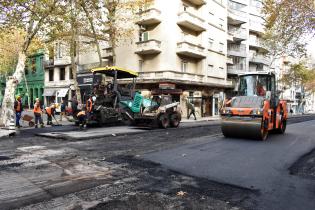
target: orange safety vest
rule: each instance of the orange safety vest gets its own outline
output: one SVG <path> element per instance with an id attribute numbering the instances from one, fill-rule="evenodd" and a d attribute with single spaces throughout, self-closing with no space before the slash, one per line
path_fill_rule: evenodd
<path id="1" fill-rule="evenodd" d="M 17 100 L 17 103 L 16 112 L 20 112 L 21 110 L 21 102 Z"/>
<path id="2" fill-rule="evenodd" d="M 77 115 L 77 117 L 84 116 L 85 115 L 85 111 L 80 111 Z"/>
<path id="3" fill-rule="evenodd" d="M 34 106 L 33 112 L 36 113 L 41 113 L 41 110 L 40 105 L 37 101 Z"/>
<path id="4" fill-rule="evenodd" d="M 52 108 L 51 107 L 47 107 L 45 108 L 47 115 L 51 115 L 52 113 Z"/>
<path id="5" fill-rule="evenodd" d="M 86 108 L 88 112 L 91 112 L 92 110 L 93 103 L 91 99 L 88 99 L 86 103 Z"/>

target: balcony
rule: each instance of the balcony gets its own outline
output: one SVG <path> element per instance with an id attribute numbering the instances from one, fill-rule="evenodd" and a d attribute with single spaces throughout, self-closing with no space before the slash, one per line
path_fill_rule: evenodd
<path id="1" fill-rule="evenodd" d="M 246 13 L 240 10 L 232 9 L 234 8 L 229 8 L 228 11 L 228 23 L 234 25 L 238 25 L 248 22 L 248 17 Z"/>
<path id="2" fill-rule="evenodd" d="M 183 26 L 187 28 L 197 32 L 201 32 L 206 30 L 206 25 L 205 20 L 190 12 L 184 11 L 185 12 L 181 12 L 178 14 L 179 18 L 177 22 L 178 25 Z"/>
<path id="3" fill-rule="evenodd" d="M 156 40 L 152 39 L 150 40 L 139 42 L 135 43 L 137 44 L 137 48 L 135 53 L 140 55 L 157 54 L 161 52 L 161 41 Z"/>
<path id="4" fill-rule="evenodd" d="M 146 72 L 139 72 L 139 76 L 137 80 L 138 83 L 151 81 L 153 82 L 155 81 L 159 82 L 163 81 L 167 81 L 185 84 L 201 84 L 210 86 L 215 87 L 232 87 L 232 83 L 230 80 L 226 80 L 223 78 L 217 78 L 209 76 L 207 76 L 199 74 L 191 73 L 176 71 L 150 71 Z"/>
<path id="5" fill-rule="evenodd" d="M 177 43 L 177 54 L 186 56 L 199 59 L 202 59 L 206 57 L 205 48 L 200 45 L 197 45 L 186 41 L 182 41 L 182 42 Z"/>
<path id="6" fill-rule="evenodd" d="M 226 63 L 229 64 L 233 64 L 233 59 L 231 57 L 227 57 Z"/>
<path id="7" fill-rule="evenodd" d="M 202 6 L 202 5 L 206 4 L 206 1 L 204 0 L 185 0 L 193 4 L 198 6 Z"/>
<path id="8" fill-rule="evenodd" d="M 264 43 L 262 39 L 257 39 L 259 38 L 253 39 L 250 38 L 249 41 L 249 45 L 252 49 L 253 48 L 257 49 L 261 51 L 268 52 L 268 50 Z"/>
<path id="9" fill-rule="evenodd" d="M 44 68 L 47 68 L 55 66 L 54 65 L 54 59 L 50 59 L 48 60 L 44 60 L 43 65 L 44 63 Z"/>
<path id="10" fill-rule="evenodd" d="M 249 23 L 249 31 L 256 32 L 254 33 L 262 34 L 264 33 L 264 29 L 265 27 L 263 23 L 256 21 L 250 20 Z"/>
<path id="11" fill-rule="evenodd" d="M 245 70 L 244 65 L 228 65 L 227 68 L 227 73 L 233 75 L 237 75 L 245 72 Z"/>
<path id="12" fill-rule="evenodd" d="M 107 47 L 109 48 L 104 48 L 102 52 L 102 57 L 107 59 L 113 57 L 113 51 L 112 47 Z"/>
<path id="13" fill-rule="evenodd" d="M 232 34 L 234 42 L 235 41 L 242 41 L 247 39 L 247 34 L 246 29 L 241 28 L 231 27 L 229 25 L 228 29 L 228 33 L 231 34 Z"/>
<path id="14" fill-rule="evenodd" d="M 228 56 L 246 57 L 246 45 L 242 44 L 240 45 L 235 44 L 232 44 L 228 45 L 228 50 L 227 52 Z"/>
<path id="15" fill-rule="evenodd" d="M 139 16 L 139 20 L 136 23 L 140 25 L 152 25 L 159 24 L 161 21 L 161 11 L 157 9 L 153 8 L 146 10 L 138 13 L 140 17 Z"/>
<path id="16" fill-rule="evenodd" d="M 265 56 L 261 55 L 252 55 L 251 57 L 250 55 L 249 62 L 260 64 L 269 65 L 271 63 L 269 58 Z"/>

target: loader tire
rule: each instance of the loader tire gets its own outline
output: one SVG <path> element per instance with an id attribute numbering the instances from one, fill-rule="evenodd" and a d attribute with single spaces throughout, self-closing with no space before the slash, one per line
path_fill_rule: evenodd
<path id="1" fill-rule="evenodd" d="M 158 121 L 159 119 L 159 127 L 162 128 L 166 129 L 167 128 L 170 126 L 170 119 L 168 115 L 166 114 L 162 114 L 160 115 Z"/>
<path id="2" fill-rule="evenodd" d="M 172 114 L 171 113 L 170 122 L 171 127 L 175 127 L 175 128 L 179 126 L 181 119 L 181 115 L 178 113 L 176 112 Z"/>

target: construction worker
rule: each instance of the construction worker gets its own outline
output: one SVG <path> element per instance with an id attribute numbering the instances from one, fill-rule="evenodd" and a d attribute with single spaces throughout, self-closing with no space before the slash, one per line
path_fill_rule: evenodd
<path id="1" fill-rule="evenodd" d="M 40 123 L 41 127 L 45 127 L 44 126 L 42 118 L 42 111 L 40 102 L 38 98 L 36 98 L 33 111 L 34 112 L 35 120 L 35 128 L 38 128 L 38 123 Z"/>
<path id="2" fill-rule="evenodd" d="M 23 109 L 22 103 L 21 100 L 21 96 L 18 96 L 17 95 L 16 100 L 14 104 L 14 108 L 16 117 L 16 127 L 20 128 L 20 121 L 19 123 Z"/>
<path id="3" fill-rule="evenodd" d="M 193 103 L 192 105 L 191 101 L 190 103 L 187 97 L 186 100 L 186 104 L 188 112 L 190 109 L 189 115 L 188 113 L 187 119 L 189 119 L 192 114 L 194 116 L 194 120 L 197 120 L 195 112 L 195 107 Z"/>
<path id="4" fill-rule="evenodd" d="M 54 117 L 55 111 L 55 105 L 53 104 L 50 106 L 45 108 L 45 111 L 47 115 L 47 125 L 53 125 L 52 121 L 52 117 Z"/>
<path id="5" fill-rule="evenodd" d="M 78 111 L 77 116 L 79 123 L 80 128 L 83 128 L 85 126 L 86 122 L 86 112 L 87 111 L 83 110 L 79 112 Z"/>
<path id="6" fill-rule="evenodd" d="M 93 102 L 92 95 L 89 95 L 89 97 L 86 103 L 86 116 L 89 120 L 89 118 L 91 115 L 93 111 Z"/>

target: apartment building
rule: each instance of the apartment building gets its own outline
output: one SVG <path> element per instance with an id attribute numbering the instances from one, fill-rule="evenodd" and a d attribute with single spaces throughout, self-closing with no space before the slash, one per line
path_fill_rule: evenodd
<path id="1" fill-rule="evenodd" d="M 55 41 L 54 51 L 45 62 L 44 90 L 43 94 L 44 100 L 44 104 L 48 105 L 52 103 L 60 103 L 62 99 L 69 102 L 75 94 L 75 90 L 73 77 L 71 65 L 71 59 L 69 51 L 70 48 L 68 44 L 62 41 Z M 81 90 L 81 94 L 83 97 L 85 93 L 89 93 L 91 88 L 92 82 L 92 74 L 88 72 L 90 69 L 99 65 L 99 62 L 95 47 L 94 47 L 86 40 L 82 38 L 78 38 L 78 42 L 77 46 L 80 46 L 83 50 L 81 51 L 77 50 L 77 55 L 75 60 L 77 67 L 77 78 L 78 84 Z"/>
<path id="2" fill-rule="evenodd" d="M 227 53 L 227 0 L 173 0 L 169 1 L 161 0 L 155 0 L 151 6 L 139 12 L 139 17 L 136 23 L 137 29 L 134 34 L 133 43 L 128 45 L 123 45 L 116 48 L 116 65 L 122 67 L 138 71 L 140 75 L 137 81 L 137 88 L 141 90 L 143 95 L 148 96 L 154 91 L 158 91 L 162 88 L 167 88 L 172 93 L 174 100 L 179 101 L 184 113 L 186 113 L 186 98 L 195 105 L 198 116 L 211 116 L 219 114 L 219 106 L 220 100 L 223 100 L 223 91 L 227 88 L 232 88 L 232 82 L 227 79 L 227 71 L 226 67 Z M 109 60 L 111 64 L 112 54 L 110 47 L 103 50 L 103 57 Z"/>
<path id="3" fill-rule="evenodd" d="M 268 49 L 264 44 L 262 38 L 264 31 L 264 19 L 261 10 L 263 6 L 262 1 L 264 0 L 228 0 L 228 16 L 227 20 L 228 26 L 228 33 L 227 50 L 228 58 L 227 69 L 228 77 L 232 78 L 238 74 L 246 71 L 270 71 L 271 59 L 267 57 Z"/>

